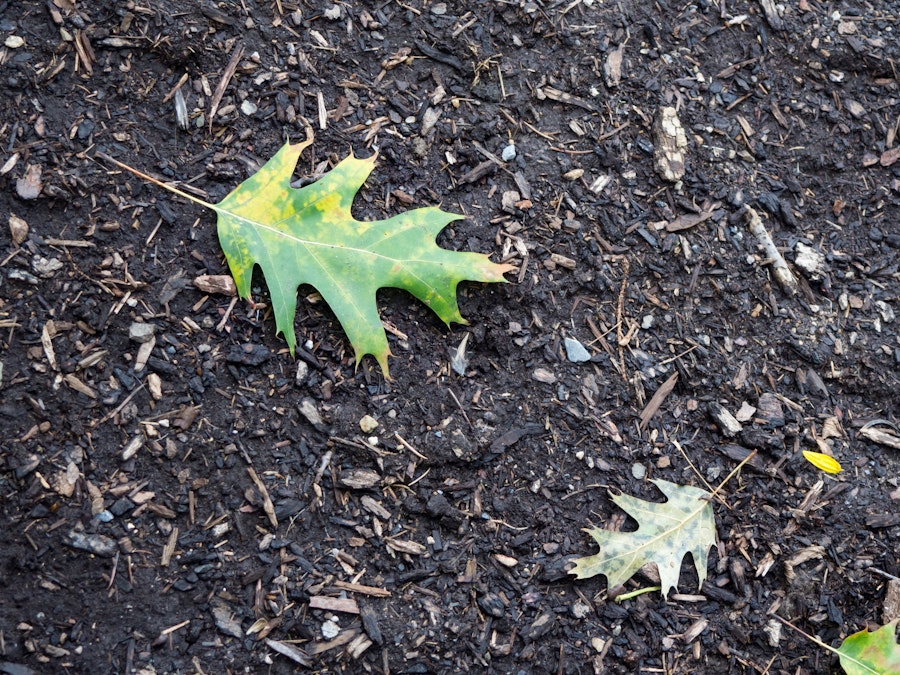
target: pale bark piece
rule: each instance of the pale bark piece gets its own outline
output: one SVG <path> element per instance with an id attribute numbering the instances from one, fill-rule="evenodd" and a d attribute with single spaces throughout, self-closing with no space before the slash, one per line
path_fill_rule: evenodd
<path id="1" fill-rule="evenodd" d="M 10 232 L 13 243 L 17 246 L 21 245 L 27 238 L 29 230 L 28 223 L 24 220 L 13 214 L 10 214 L 8 219 Z"/>
<path id="2" fill-rule="evenodd" d="M 713 215 L 714 211 L 706 211 L 701 213 L 691 214 L 684 214 L 665 224 L 665 228 L 667 232 L 676 232 L 692 228 L 700 224 L 708 219 Z"/>
<path id="3" fill-rule="evenodd" d="M 792 295 L 796 293 L 798 288 L 797 281 L 761 220 L 757 212 L 749 206 L 745 206 L 744 216 L 751 233 L 755 236 L 763 249 L 768 263 L 772 266 L 772 273 L 783 289 Z"/>
<path id="4" fill-rule="evenodd" d="M 642 429 L 646 428 L 649 422 L 659 409 L 665 399 L 673 389 L 678 379 L 678 374 L 674 373 L 661 385 L 651 398 L 640 415 L 640 422 L 639 427 Z"/>
<path id="5" fill-rule="evenodd" d="M 29 164 L 26 168 L 24 176 L 16 181 L 16 191 L 19 197 L 25 200 L 34 200 L 40 195 L 43 185 L 41 178 L 42 172 L 41 165 Z"/>
<path id="6" fill-rule="evenodd" d="M 312 660 L 307 652 L 291 644 L 267 638 L 265 640 L 266 645 L 275 651 L 292 660 L 303 667 L 311 668 L 313 664 Z"/>
<path id="7" fill-rule="evenodd" d="M 896 619 L 900 618 L 900 579 L 892 579 L 887 582 L 882 613 L 882 619 L 883 623 L 888 623 Z"/>
<path id="8" fill-rule="evenodd" d="M 685 175 L 685 152 L 687 148 L 687 141 L 684 129 L 678 117 L 677 112 L 674 107 L 663 107 L 658 112 L 652 127 L 652 132 L 654 147 L 654 166 L 659 176 L 668 182 L 677 182 Z"/>
<path id="9" fill-rule="evenodd" d="M 348 469 L 341 472 L 338 477 L 338 482 L 341 486 L 352 489 L 370 489 L 381 484 L 382 480 L 380 475 L 375 471 L 367 469 Z"/>
<path id="10" fill-rule="evenodd" d="M 760 0 L 760 5 L 762 6 L 767 22 L 773 30 L 780 31 L 785 29 L 784 23 L 774 0 Z"/>
<path id="11" fill-rule="evenodd" d="M 360 610 L 356 600 L 349 598 L 340 598 L 328 596 L 311 596 L 309 602 L 309 607 L 313 609 L 320 609 L 337 612 L 353 614 L 359 614 Z"/>
<path id="12" fill-rule="evenodd" d="M 229 275 L 201 275 L 194 279 L 193 283 L 199 290 L 205 293 L 216 294 L 220 294 L 230 296 L 237 296 L 237 291 L 236 286 L 233 278 Z"/>
<path id="13" fill-rule="evenodd" d="M 610 88 L 614 88 L 618 86 L 621 80 L 622 74 L 622 67 L 624 51 L 624 44 L 620 44 L 617 48 L 609 52 L 605 61 L 603 71 L 605 84 Z"/>
<path id="14" fill-rule="evenodd" d="M 731 413 L 718 403 L 714 402 L 709 405 L 710 414 L 723 434 L 727 437 L 732 438 L 741 432 L 743 428 L 741 424 Z"/>

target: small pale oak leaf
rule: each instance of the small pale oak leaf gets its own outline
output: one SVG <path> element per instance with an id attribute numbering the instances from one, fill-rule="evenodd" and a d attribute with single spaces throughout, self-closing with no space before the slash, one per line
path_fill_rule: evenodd
<path id="1" fill-rule="evenodd" d="M 665 503 L 650 502 L 625 494 L 611 494 L 612 500 L 638 522 L 638 530 L 631 532 L 615 532 L 598 528 L 586 530 L 595 540 L 601 549 L 597 554 L 577 559 L 571 573 L 581 580 L 600 574 L 606 575 L 610 589 L 622 585 L 647 563 L 655 563 L 659 571 L 661 590 L 665 597 L 678 583 L 682 560 L 687 553 L 691 553 L 701 586 L 707 575 L 708 551 L 715 542 L 715 521 L 709 492 L 690 486 L 682 486 L 660 479 L 651 481 L 668 497 Z"/>

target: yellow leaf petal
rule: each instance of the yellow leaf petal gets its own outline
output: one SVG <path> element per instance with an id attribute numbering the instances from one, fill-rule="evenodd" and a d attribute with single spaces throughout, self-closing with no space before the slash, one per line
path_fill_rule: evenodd
<path id="1" fill-rule="evenodd" d="M 819 469 L 829 474 L 836 474 L 842 471 L 842 467 L 838 461 L 832 457 L 823 453 L 811 451 L 803 451 L 804 458 Z"/>

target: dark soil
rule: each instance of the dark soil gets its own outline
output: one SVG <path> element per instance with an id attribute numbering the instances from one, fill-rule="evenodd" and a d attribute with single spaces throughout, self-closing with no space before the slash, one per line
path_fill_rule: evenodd
<path id="1" fill-rule="evenodd" d="M 839 673 L 835 658 L 772 618 L 773 612 L 836 647 L 848 634 L 889 621 L 885 590 L 900 573 L 900 451 L 892 445 L 899 416 L 900 89 L 897 3 L 604 1 L 297 3 L 290 0 L 156 1 L 0 0 L 0 379 L 0 673 L 464 672 L 531 673 Z M 211 214 L 108 164 L 100 152 L 217 201 L 311 124 L 316 140 L 301 159 L 297 178 L 324 171 L 349 153 L 380 155 L 355 204 L 361 220 L 434 204 L 467 215 L 438 238 L 445 248 L 478 251 L 517 266 L 506 284 L 462 286 L 459 304 L 471 325 L 449 328 L 404 291 L 381 290 L 378 307 L 391 328 L 391 382 L 369 356 L 357 365 L 336 319 L 309 287 L 299 289 L 296 359 L 275 331 L 261 274 L 249 302 L 198 290 L 196 276 L 227 274 Z M 578 581 L 567 573 L 573 558 L 597 552 L 584 527 L 636 528 L 610 498 L 608 488 L 662 502 L 650 479 L 718 485 L 752 449 L 758 453 L 725 487 L 715 510 L 718 538 L 702 588 L 688 557 L 677 592 L 613 602 L 604 576 Z M 673 106 L 686 131 L 686 174 L 665 181 L 655 167 L 653 120 Z M 795 294 L 776 282 L 771 259 L 747 227 L 748 205 L 758 214 L 799 283 Z M 804 460 L 802 450 L 833 451 L 845 471 L 829 477 Z M 244 49 L 210 126 L 210 100 L 235 50 Z M 449 355 L 468 332 L 464 375 L 451 370 Z M 564 338 L 577 339 L 592 355 L 587 363 L 569 360 Z M 174 90 L 181 77 L 188 129 L 179 129 Z M 626 590 L 653 585 L 652 571 L 634 576 Z M 135 341 L 141 323 L 153 326 L 155 344 Z M 673 390 L 650 400 L 675 375 Z M 379 426 L 362 432 L 366 414 Z"/>

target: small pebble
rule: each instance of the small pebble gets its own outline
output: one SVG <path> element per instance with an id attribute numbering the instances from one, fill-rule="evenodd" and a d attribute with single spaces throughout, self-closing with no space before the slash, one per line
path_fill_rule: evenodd
<path id="1" fill-rule="evenodd" d="M 509 162 L 516 158 L 517 153 L 516 148 L 514 144 L 511 143 L 504 147 L 501 154 L 501 159 L 505 162 Z"/>
<path id="2" fill-rule="evenodd" d="M 369 433 L 375 430 L 379 425 L 378 421 L 370 415 L 366 415 L 360 419 L 359 423 L 360 429 L 365 433 Z"/>
<path id="3" fill-rule="evenodd" d="M 327 640 L 335 639 L 340 632 L 340 628 L 335 620 L 327 620 L 322 625 L 321 630 L 323 637 Z"/>
<path id="4" fill-rule="evenodd" d="M 256 113 L 258 109 L 257 105 L 248 99 L 245 99 L 241 105 L 241 110 L 245 115 L 250 116 Z"/>
<path id="5" fill-rule="evenodd" d="M 644 480 L 647 471 L 644 465 L 639 463 L 635 463 L 632 467 L 631 471 L 634 478 L 638 480 Z"/>
<path id="6" fill-rule="evenodd" d="M 148 343 L 154 335 L 156 326 L 151 323 L 137 322 L 133 322 L 129 329 L 129 338 L 133 341 L 139 343 Z"/>
<path id="7" fill-rule="evenodd" d="M 567 358 L 570 362 L 578 363 L 590 361 L 591 355 L 583 345 L 577 340 L 567 336 L 564 341 Z"/>

